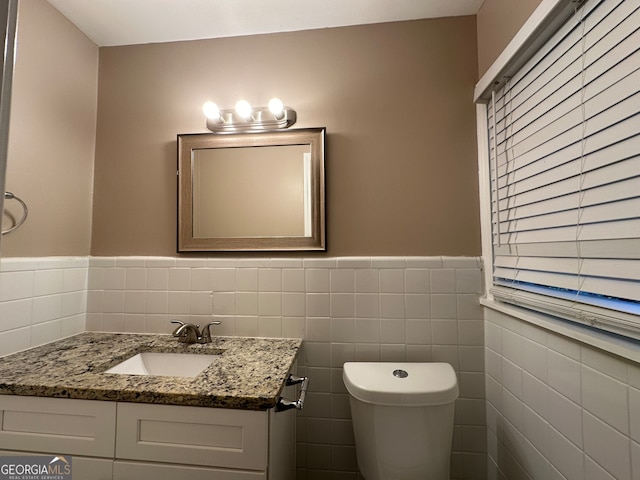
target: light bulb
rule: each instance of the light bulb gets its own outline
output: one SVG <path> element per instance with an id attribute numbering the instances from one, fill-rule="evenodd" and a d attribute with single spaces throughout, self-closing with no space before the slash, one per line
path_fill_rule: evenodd
<path id="1" fill-rule="evenodd" d="M 207 101 L 203 106 L 202 108 L 204 113 L 206 117 L 212 120 L 215 120 L 220 118 L 220 111 L 217 105 L 211 101 Z"/>
<path id="2" fill-rule="evenodd" d="M 271 113 L 277 118 L 281 117 L 283 113 L 284 107 L 283 102 L 278 98 L 273 98 L 268 102 L 268 107 Z"/>
<path id="3" fill-rule="evenodd" d="M 250 104 L 245 100 L 241 100 L 236 103 L 236 111 L 239 116 L 246 119 L 250 117 L 252 112 L 252 109 Z"/>

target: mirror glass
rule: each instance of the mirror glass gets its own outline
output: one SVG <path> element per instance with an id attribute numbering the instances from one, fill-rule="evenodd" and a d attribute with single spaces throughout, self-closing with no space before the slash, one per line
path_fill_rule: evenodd
<path id="1" fill-rule="evenodd" d="M 179 207 L 178 212 L 178 251 L 325 250 L 324 217 L 324 128 L 245 134 L 190 134 L 178 136 Z"/>

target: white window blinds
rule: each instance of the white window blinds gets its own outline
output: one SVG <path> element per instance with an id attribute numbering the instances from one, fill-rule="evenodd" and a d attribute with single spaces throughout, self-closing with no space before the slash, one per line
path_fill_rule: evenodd
<path id="1" fill-rule="evenodd" d="M 640 0 L 590 0 L 583 5 L 536 54 L 494 93 L 487 109 L 491 187 L 494 288 L 489 291 L 498 299 L 627 335 L 640 338 Z"/>

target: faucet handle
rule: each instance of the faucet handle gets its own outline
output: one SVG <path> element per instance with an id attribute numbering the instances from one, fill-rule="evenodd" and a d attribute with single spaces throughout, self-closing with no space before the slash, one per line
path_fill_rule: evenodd
<path id="1" fill-rule="evenodd" d="M 202 342 L 203 343 L 210 343 L 211 341 L 211 337 L 210 326 L 213 325 L 219 325 L 222 323 L 219 321 L 214 321 L 209 323 L 203 327 L 201 336 Z"/>
<path id="2" fill-rule="evenodd" d="M 180 325 L 173 331 L 172 335 L 174 336 L 178 336 L 178 330 L 185 325 L 185 322 L 184 322 L 177 320 L 171 320 L 170 323 L 176 324 Z"/>

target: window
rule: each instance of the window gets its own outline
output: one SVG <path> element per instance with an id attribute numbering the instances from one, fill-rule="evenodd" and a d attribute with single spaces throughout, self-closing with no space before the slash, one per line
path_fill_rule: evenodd
<path id="1" fill-rule="evenodd" d="M 490 197 L 492 269 L 490 294 L 498 300 L 640 339 L 640 0 L 590 0 L 580 6 L 564 1 L 573 11 L 569 18 L 523 62 L 522 55 L 512 61 L 512 71 L 495 79 L 494 86 L 482 92 L 481 99 L 486 116 L 486 174 Z"/>

